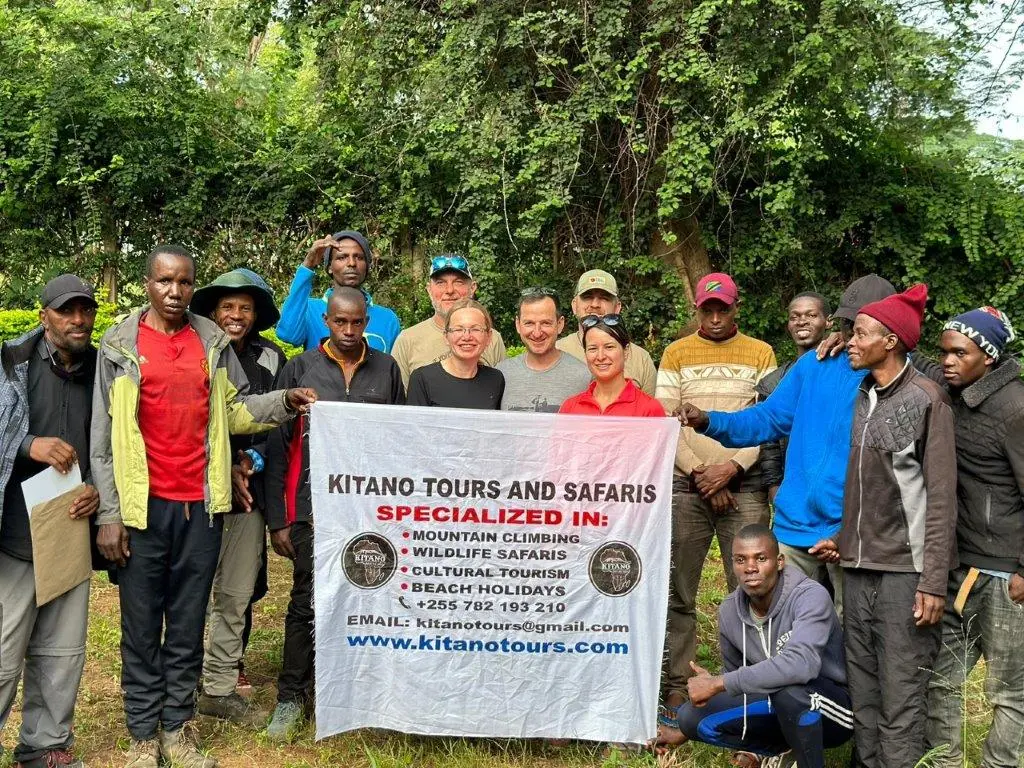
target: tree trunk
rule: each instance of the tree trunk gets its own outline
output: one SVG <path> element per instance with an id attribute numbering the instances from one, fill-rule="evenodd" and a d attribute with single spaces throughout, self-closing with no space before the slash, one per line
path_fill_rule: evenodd
<path id="1" fill-rule="evenodd" d="M 116 225 L 109 216 L 105 216 L 101 234 L 101 246 L 103 254 L 102 278 L 102 287 L 106 293 L 106 301 L 116 304 L 118 292 L 118 273 L 117 268 L 120 254 L 117 236 Z"/>
<path id="2" fill-rule="evenodd" d="M 692 215 L 684 218 L 674 219 L 665 222 L 661 230 L 655 233 L 652 239 L 651 250 L 652 254 L 670 266 L 682 280 L 689 304 L 693 303 L 695 296 L 695 288 L 699 279 L 711 271 L 710 259 L 701 239 L 699 223 L 696 216 Z M 675 241 L 671 243 L 665 241 L 662 233 L 675 235 Z"/>

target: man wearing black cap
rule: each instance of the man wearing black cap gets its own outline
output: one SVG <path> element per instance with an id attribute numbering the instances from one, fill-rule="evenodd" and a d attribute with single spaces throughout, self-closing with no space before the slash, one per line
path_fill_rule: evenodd
<path id="1" fill-rule="evenodd" d="M 0 729 L 7 722 L 24 666 L 24 688 L 21 731 L 14 758 L 23 768 L 85 767 L 71 754 L 74 706 L 84 666 L 89 594 L 89 580 L 37 608 L 29 520 L 20 483 L 49 466 L 66 473 L 77 462 L 84 480 L 89 484 L 89 436 L 96 351 L 90 340 L 97 308 L 92 288 L 75 275 L 66 274 L 49 281 L 41 296 L 40 327 L 0 347 L 0 583 Z M 94 487 L 88 484 L 72 505 L 70 515 L 75 518 L 91 517 L 98 509 L 99 497 Z"/>
<path id="2" fill-rule="evenodd" d="M 251 605 L 266 593 L 266 541 L 264 515 L 265 497 L 262 479 L 266 440 L 264 435 L 231 435 L 233 494 L 232 512 L 224 516 L 220 556 L 213 584 L 203 673 L 204 687 L 198 702 L 199 713 L 245 724 L 262 725 L 265 716 L 236 691 L 249 687 L 240 666 L 251 625 Z M 228 335 L 248 380 L 250 392 L 260 394 L 274 390 L 275 377 L 286 361 L 284 354 L 276 344 L 261 337 L 260 332 L 273 326 L 279 318 L 271 288 L 255 272 L 241 268 L 219 276 L 209 285 L 194 292 L 190 308 L 193 313 L 210 318 Z"/>
<path id="3" fill-rule="evenodd" d="M 400 332 L 392 353 L 401 371 L 404 387 L 408 387 L 411 374 L 416 369 L 445 359 L 452 353 L 445 339 L 444 330 L 447 316 L 453 305 L 462 299 L 475 297 L 477 282 L 473 279 L 468 261 L 463 255 L 447 254 L 434 257 L 431 261 L 431 269 L 426 288 L 434 311 L 432 317 Z M 480 358 L 483 364 L 494 367 L 506 357 L 504 342 L 499 332 L 493 329 L 490 342 Z"/>
<path id="4" fill-rule="evenodd" d="M 290 344 L 301 345 L 305 350 L 316 349 L 329 334 L 323 319 L 330 296 L 336 288 L 344 286 L 360 289 L 366 299 L 369 319 L 364 334 L 370 347 L 390 354 L 401 329 L 399 317 L 390 308 L 375 304 L 370 294 L 363 287 L 372 259 L 372 251 L 366 238 L 359 232 L 346 230 L 318 240 L 311 246 L 303 262 L 298 268 L 282 308 L 276 331 L 278 338 Z M 312 297 L 314 279 L 321 264 L 326 264 L 326 270 L 333 284 L 321 298 Z"/>

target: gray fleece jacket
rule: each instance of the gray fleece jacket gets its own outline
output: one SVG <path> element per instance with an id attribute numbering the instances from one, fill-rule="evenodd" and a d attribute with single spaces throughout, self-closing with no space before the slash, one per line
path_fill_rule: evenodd
<path id="1" fill-rule="evenodd" d="M 751 618 L 749 598 L 739 587 L 722 602 L 719 611 L 719 629 L 726 691 L 731 694 L 769 695 L 787 686 L 805 684 L 821 676 L 841 685 L 847 685 L 842 631 L 831 599 L 826 589 L 792 565 L 781 571 L 764 626 L 758 627 Z"/>

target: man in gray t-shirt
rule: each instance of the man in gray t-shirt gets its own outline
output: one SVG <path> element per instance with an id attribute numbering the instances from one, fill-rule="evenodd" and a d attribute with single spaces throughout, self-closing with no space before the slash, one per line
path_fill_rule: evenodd
<path id="1" fill-rule="evenodd" d="M 565 322 L 555 292 L 544 288 L 531 288 L 521 292 L 516 319 L 516 329 L 527 350 L 522 355 L 502 361 L 497 367 L 505 377 L 505 389 L 501 404 L 501 410 L 549 412 L 557 412 L 563 401 L 587 388 L 592 378 L 588 368 L 578 360 L 556 348 L 555 343 L 563 330 Z"/>

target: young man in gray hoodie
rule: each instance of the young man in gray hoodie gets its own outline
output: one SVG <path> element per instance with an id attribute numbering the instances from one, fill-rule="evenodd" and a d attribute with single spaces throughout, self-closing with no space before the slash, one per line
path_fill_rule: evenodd
<path id="1" fill-rule="evenodd" d="M 734 756 L 738 765 L 757 766 L 761 756 L 774 756 L 760 765 L 796 765 L 800 768 L 824 768 L 824 749 L 841 745 L 852 736 L 852 716 L 847 688 L 842 631 L 828 591 L 796 568 L 786 569 L 777 538 L 768 527 L 756 523 L 742 528 L 733 543 L 732 565 L 740 586 L 720 604 L 719 629 L 724 674 L 715 676 L 693 663 L 694 676 L 688 680 L 689 701 L 678 712 L 679 734 L 661 728 L 660 741 L 669 744 L 692 740 L 741 751 Z"/>

